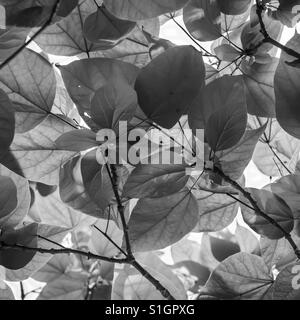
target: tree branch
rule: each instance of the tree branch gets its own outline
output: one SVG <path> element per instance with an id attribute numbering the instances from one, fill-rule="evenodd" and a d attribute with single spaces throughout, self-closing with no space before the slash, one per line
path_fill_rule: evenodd
<path id="1" fill-rule="evenodd" d="M 225 174 L 224 174 L 222 170 L 215 166 L 213 169 L 204 169 L 209 172 L 213 172 L 219 175 L 224 181 L 228 183 L 234 188 L 238 191 L 249 201 L 251 205 L 253 210 L 260 216 L 266 220 L 275 227 L 280 230 L 293 249 L 298 259 L 300 259 L 300 251 L 296 244 L 292 238 L 291 234 L 286 231 L 278 222 L 273 219 L 267 214 L 261 210 L 257 203 L 249 192 L 248 192 L 241 186 L 235 181 L 233 181 L 230 177 Z"/>
<path id="2" fill-rule="evenodd" d="M 86 252 L 69 248 L 55 249 L 48 249 L 31 247 L 23 245 L 17 244 L 11 244 L 7 243 L 4 241 L 0 241 L 0 252 L 1 250 L 10 249 L 15 249 L 25 251 L 34 252 L 38 253 L 55 255 L 58 254 L 75 254 L 86 257 L 88 259 L 93 259 L 100 260 L 108 262 L 121 264 L 126 263 L 128 263 L 128 258 L 123 259 L 111 258 L 106 257 L 94 254 L 90 252 Z"/>
<path id="3" fill-rule="evenodd" d="M 300 59 L 300 53 L 299 53 L 292 49 L 287 47 L 279 42 L 272 38 L 271 38 L 266 29 L 263 19 L 263 13 L 265 9 L 265 7 L 261 2 L 260 0 L 256 0 L 257 8 L 256 12 L 258 17 L 261 29 L 261 32 L 264 37 L 264 39 L 257 47 L 256 45 L 256 49 L 262 45 L 264 43 L 268 43 L 272 44 L 280 49 L 289 55 L 294 57 L 298 59 Z"/>

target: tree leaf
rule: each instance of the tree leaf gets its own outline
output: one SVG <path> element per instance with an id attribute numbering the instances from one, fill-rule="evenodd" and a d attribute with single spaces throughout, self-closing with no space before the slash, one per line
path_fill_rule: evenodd
<path id="1" fill-rule="evenodd" d="M 6 92 L 13 103 L 15 111 L 16 125 L 16 133 L 23 133 L 33 128 L 43 121 L 51 110 L 54 102 L 56 83 L 54 71 L 52 65 L 41 55 L 29 49 L 24 49 L 16 58 L 1 69 L 0 76 L 0 88 Z"/>
<path id="2" fill-rule="evenodd" d="M 166 196 L 180 191 L 186 184 L 189 178 L 185 171 L 186 167 L 185 165 L 154 165 L 149 164 L 147 165 L 139 164 L 132 172 L 129 177 L 124 187 L 123 196 L 133 198 L 158 198 Z"/>
<path id="3" fill-rule="evenodd" d="M 13 106 L 10 100 L 7 95 L 4 91 L 0 89 L 0 159 L 2 156 L 8 149 L 13 140 L 14 136 L 15 126 L 15 119 L 14 115 Z"/>
<path id="4" fill-rule="evenodd" d="M 47 197 L 43 197 L 38 194 L 35 194 L 35 201 L 33 206 L 30 210 L 31 212 L 34 211 L 39 218 L 42 223 L 60 227 L 65 228 L 69 230 L 75 230 L 85 225 L 93 224 L 96 220 L 96 218 L 91 217 L 73 209 L 66 205 L 60 198 L 58 189 L 56 191 Z"/>
<path id="5" fill-rule="evenodd" d="M 89 149 L 94 148 L 99 146 L 99 144 L 96 140 L 96 134 L 90 130 L 88 129 L 84 129 L 80 130 L 76 129 L 65 133 L 58 138 L 55 142 L 57 149 L 61 150 L 74 151 L 81 152 L 79 151 L 84 151 Z"/>
<path id="6" fill-rule="evenodd" d="M 125 121 L 130 122 L 135 114 L 137 109 L 138 102 L 136 93 L 132 87 L 124 81 L 116 81 L 104 86 L 97 90 L 92 100 L 91 105 L 91 116 L 93 120 L 99 127 L 99 129 L 112 129 L 119 134 L 119 121 Z"/>
<path id="7" fill-rule="evenodd" d="M 15 209 L 7 216 L 0 220 L 1 229 L 6 229 L 12 228 L 18 225 L 23 219 L 27 214 L 29 209 L 31 196 L 30 197 L 29 185 L 28 181 L 24 178 L 16 174 L 0 164 L 0 174 L 3 176 L 9 177 L 14 183 L 17 190 L 17 205 Z"/>
<path id="8" fill-rule="evenodd" d="M 13 293 L 10 287 L 5 283 L 1 280 L 0 281 L 0 300 L 15 300 L 14 294 Z"/>
<path id="9" fill-rule="evenodd" d="M 275 85 L 276 107 L 276 113 L 277 119 L 282 128 L 291 135 L 299 139 L 300 137 L 299 127 L 300 119 L 300 115 L 298 106 L 300 97 L 299 91 L 298 87 L 300 82 L 300 69 L 294 67 L 285 63 L 291 59 L 288 54 L 282 51 L 279 64 L 275 76 L 275 80 L 274 87 Z M 299 52 L 300 50 L 300 34 L 295 34 L 293 38 L 286 44 L 286 46 Z"/>
<path id="10" fill-rule="evenodd" d="M 220 194 L 209 192 L 202 190 L 198 190 L 194 192 L 194 194 L 197 200 L 199 209 L 198 223 L 196 228 L 197 232 L 209 232 L 218 231 L 223 229 L 232 223 L 236 216 L 238 211 L 239 206 L 237 202 L 224 194 Z"/>
<path id="11" fill-rule="evenodd" d="M 134 0 L 123 0 L 122 2 L 111 0 L 104 0 L 103 2 L 109 11 L 116 16 L 122 19 L 132 20 L 134 21 L 153 18 L 153 17 L 157 17 L 163 14 L 175 11 L 183 7 L 188 1 L 188 0 Z"/>
<path id="12" fill-rule="evenodd" d="M 239 77 L 233 77 L 225 76 L 212 82 L 203 91 L 203 98 L 204 114 L 206 118 L 205 134 L 208 142 L 213 151 L 218 151 L 230 148 L 237 144 L 244 134 L 246 129 L 247 121 L 246 100 L 244 86 Z"/>
<path id="13" fill-rule="evenodd" d="M 289 233 L 293 230 L 294 224 L 294 218 L 291 210 L 283 199 L 280 198 L 271 192 L 267 190 L 262 189 L 260 190 L 252 188 L 246 188 L 256 202 L 261 210 L 278 223 L 279 223 L 284 230 Z M 279 229 L 257 213 L 251 209 L 243 205 L 241 207 L 244 220 L 254 231 L 258 233 L 266 236 L 271 239 L 280 239 L 285 235 Z M 243 201 L 249 202 L 243 197 Z"/>
<path id="14" fill-rule="evenodd" d="M 23 44 L 24 44 L 29 31 L 26 29 L 17 28 L 11 27 L 13 28 L 4 29 L 0 29 L 0 61 L 3 61 L 9 57 Z"/>
<path id="15" fill-rule="evenodd" d="M 83 53 L 88 53 L 98 49 L 95 45 L 86 39 L 83 32 L 83 23 L 88 16 L 97 10 L 97 6 L 93 0 L 80 0 L 80 1 L 76 8 L 68 16 L 57 23 L 50 26 L 39 35 L 35 40 L 40 47 L 46 52 L 50 54 L 67 56 L 71 56 Z"/>
<path id="16" fill-rule="evenodd" d="M 300 270 L 299 263 L 295 263 L 289 265 L 282 270 L 278 275 L 274 283 L 272 293 L 272 299 L 277 300 L 299 300 L 300 298 L 299 274 Z"/>
<path id="17" fill-rule="evenodd" d="M 120 250 L 105 237 L 96 228 L 92 228 L 92 233 L 89 245 L 93 252 L 95 252 L 100 255 L 109 257 L 113 257 L 118 254 L 119 254 Z M 122 246 L 123 235 L 123 231 L 119 229 L 114 221 L 109 221 L 102 219 L 98 219 L 94 225 L 103 232 L 110 238 L 120 247 Z"/>
<path id="18" fill-rule="evenodd" d="M 1 222 L 16 209 L 18 201 L 17 198 L 17 190 L 16 186 L 11 178 L 3 176 L 0 176 L 0 222 Z M 2 227 L 2 222 L 1 224 L 1 229 Z"/>
<path id="19" fill-rule="evenodd" d="M 261 237 L 260 242 L 261 251 L 261 255 L 265 262 L 268 266 L 270 270 L 275 266 L 277 270 L 282 270 L 285 266 L 289 264 L 297 261 L 294 251 L 289 242 L 284 238 L 276 240 L 271 240 L 265 237 Z M 300 244 L 300 239 L 292 232 L 291 234 L 292 238 L 298 247 Z"/>
<path id="20" fill-rule="evenodd" d="M 244 227 L 237 223 L 237 227 L 235 233 L 235 237 L 239 245 L 242 252 L 245 252 L 251 254 L 255 254 L 259 250 L 260 246 L 258 238 L 248 229 Z"/>
<path id="21" fill-rule="evenodd" d="M 115 275 L 113 283 L 112 298 L 114 300 L 164 300 L 160 292 L 144 277 L 134 268 L 130 265 L 126 265 L 122 268 L 117 266 L 115 268 Z M 138 262 L 166 288 L 167 288 L 176 299 L 182 300 L 186 300 L 186 294 L 181 282 L 168 266 L 164 263 L 153 253 L 148 253 L 144 254 L 139 254 L 137 257 Z"/>
<path id="22" fill-rule="evenodd" d="M 239 15 L 247 11 L 251 3 L 251 0 L 217 0 L 217 2 L 220 8 L 221 12 L 228 15 Z"/>
<path id="23" fill-rule="evenodd" d="M 58 150 L 55 144 L 55 140 L 62 134 L 72 129 L 72 126 L 69 125 L 51 115 L 46 118 L 43 122 L 32 130 L 24 134 L 16 134 L 8 153 L 1 159 L 1 163 L 14 172 L 23 176 L 30 180 L 53 185 L 57 185 L 60 166 L 74 155 L 74 152 L 68 151 Z"/>
<path id="24" fill-rule="evenodd" d="M 200 53 L 190 46 L 180 46 L 169 49 L 157 57 L 140 72 L 135 83 L 135 88 L 137 92 L 139 105 L 149 119 L 168 129 L 173 127 L 183 114 L 186 114 L 191 104 L 204 84 L 205 74 L 205 69 L 201 53 Z"/>
<path id="25" fill-rule="evenodd" d="M 278 59 L 273 57 L 270 63 L 262 64 L 256 62 L 251 65 L 245 62 L 241 63 L 241 70 L 243 73 L 243 77 L 246 89 L 247 107 L 248 113 L 256 116 L 263 117 L 275 117 L 275 101 L 274 82 L 274 78 L 275 74 L 278 64 Z"/>
<path id="26" fill-rule="evenodd" d="M 107 10 L 103 7 L 99 7 L 98 10 L 87 17 L 84 23 L 84 34 L 88 40 L 92 42 L 97 43 L 98 47 L 102 45 L 104 50 L 110 47 L 114 46 L 124 39 L 132 32 L 136 25 L 136 23 L 131 21 L 119 19 L 114 16 Z"/>
<path id="27" fill-rule="evenodd" d="M 231 45 L 224 43 L 226 44 L 222 44 L 213 49 L 217 57 L 221 60 L 230 62 L 238 58 L 241 54 L 241 52 Z"/>
<path id="28" fill-rule="evenodd" d="M 200 295 L 206 295 L 221 299 L 257 300 L 263 297 L 271 287 L 273 280 L 266 265 L 265 264 L 262 258 L 258 257 L 258 256 L 245 253 L 238 253 L 228 258 L 219 265 L 212 274 L 210 278 L 201 292 Z"/>
<path id="29" fill-rule="evenodd" d="M 261 127 L 257 129 L 251 130 L 247 130 L 241 140 L 233 147 L 227 150 L 225 150 L 216 153 L 216 157 L 218 158 L 217 163 L 225 174 L 234 180 L 238 180 L 242 176 L 244 171 L 250 162 L 252 158 L 255 148 L 261 136 L 265 131 L 267 124 L 266 124 Z"/>
<path id="30" fill-rule="evenodd" d="M 88 274 L 80 270 L 74 270 L 72 258 L 68 255 L 63 255 L 61 256 L 55 256 L 41 269 L 34 275 L 34 278 L 40 281 L 47 282 L 47 284 L 43 289 L 38 298 L 38 300 L 84 300 L 86 292 L 88 279 Z"/>
<path id="31" fill-rule="evenodd" d="M 131 64 L 116 60 L 103 58 L 95 58 L 93 59 L 86 59 L 78 61 L 75 61 L 68 65 L 60 67 L 61 72 L 68 92 L 76 105 L 81 116 L 92 128 L 96 128 L 94 122 L 90 120 L 91 108 L 91 102 L 96 92 L 101 88 L 115 81 L 123 81 L 129 85 L 133 85 L 136 79 L 139 69 Z"/>
<path id="32" fill-rule="evenodd" d="M 194 197 L 187 189 L 183 189 L 181 192 L 166 197 L 150 199 L 152 198 L 139 200 L 131 215 L 128 225 L 129 231 L 129 237 L 134 251 L 145 251 L 161 249 L 166 247 L 178 241 L 196 226 L 198 213 L 197 203 Z"/>
<path id="33" fill-rule="evenodd" d="M 221 15 L 219 7 L 217 0 L 192 0 L 184 7 L 183 12 L 183 19 L 186 27 L 190 34 L 196 39 L 200 41 L 211 41 L 217 39 L 221 36 Z"/>

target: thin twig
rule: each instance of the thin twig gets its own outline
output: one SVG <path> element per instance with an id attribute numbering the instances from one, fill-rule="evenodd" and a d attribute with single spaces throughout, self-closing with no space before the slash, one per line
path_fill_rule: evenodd
<path id="1" fill-rule="evenodd" d="M 263 19 L 263 13 L 265 9 L 265 7 L 261 2 L 260 0 L 256 0 L 257 8 L 256 12 L 259 20 L 262 36 L 263 34 L 264 40 L 258 45 L 260 46 L 264 43 L 268 43 L 272 44 L 280 49 L 289 55 L 294 57 L 298 59 L 300 59 L 300 53 L 299 53 L 292 49 L 287 47 L 274 39 L 270 36 L 265 26 Z"/>
<path id="2" fill-rule="evenodd" d="M 86 258 L 91 259 L 95 259 L 104 261 L 109 262 L 121 264 L 129 262 L 127 258 L 123 259 L 111 258 L 98 255 L 94 254 L 90 252 L 86 252 L 69 248 L 57 249 L 50 249 L 31 247 L 23 245 L 17 244 L 10 244 L 3 241 L 1 241 L 0 244 L 0 250 L 10 249 L 14 249 L 32 252 L 38 252 L 38 253 L 55 255 L 58 254 L 75 254 L 86 257 Z"/>

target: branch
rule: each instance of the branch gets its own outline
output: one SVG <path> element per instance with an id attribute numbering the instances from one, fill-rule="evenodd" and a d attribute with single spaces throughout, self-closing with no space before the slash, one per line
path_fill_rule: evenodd
<path id="1" fill-rule="evenodd" d="M 289 55 L 294 57 L 298 59 L 300 59 L 300 53 L 299 53 L 292 49 L 287 47 L 279 42 L 272 38 L 271 38 L 266 29 L 263 19 L 263 13 L 265 9 L 265 7 L 261 2 L 260 0 L 256 0 L 257 8 L 256 12 L 258 17 L 261 29 L 261 32 L 264 37 L 264 39 L 257 47 L 256 45 L 256 49 L 262 45 L 264 43 L 268 43 L 272 44 L 280 49 Z"/>
<path id="2" fill-rule="evenodd" d="M 100 260 L 108 262 L 121 264 L 123 263 L 127 263 L 129 259 L 125 258 L 125 259 L 110 258 L 94 254 L 90 252 L 86 252 L 69 248 L 55 249 L 49 249 L 30 247 L 24 245 L 16 244 L 10 244 L 3 241 L 1 241 L 0 244 L 0 251 L 3 249 L 15 249 L 25 251 L 34 252 L 38 253 L 55 255 L 58 254 L 71 254 L 71 253 L 86 257 L 88 259 L 93 259 Z"/>
<path id="3" fill-rule="evenodd" d="M 228 183 L 234 188 L 238 191 L 249 201 L 251 205 L 253 210 L 259 215 L 282 232 L 282 233 L 293 249 L 298 259 L 300 259 L 300 250 L 292 238 L 291 234 L 286 231 L 280 224 L 269 216 L 269 215 L 262 211 L 250 193 L 248 192 L 241 186 L 235 181 L 234 181 L 228 176 L 224 174 L 222 170 L 215 166 L 214 169 L 204 169 L 209 172 L 213 172 L 219 175 L 224 181 Z"/>
<path id="4" fill-rule="evenodd" d="M 131 265 L 137 270 L 161 293 L 163 297 L 169 300 L 175 300 L 175 299 L 170 292 L 141 265 L 137 262 L 132 252 L 129 236 L 128 230 L 128 226 L 126 221 L 125 214 L 124 206 L 122 204 L 121 198 L 119 194 L 118 187 L 118 179 L 115 165 L 111 165 L 109 166 L 106 162 L 106 168 L 109 175 L 115 196 L 117 202 L 124 233 L 124 236 L 127 254 L 127 259 L 126 263 Z"/>

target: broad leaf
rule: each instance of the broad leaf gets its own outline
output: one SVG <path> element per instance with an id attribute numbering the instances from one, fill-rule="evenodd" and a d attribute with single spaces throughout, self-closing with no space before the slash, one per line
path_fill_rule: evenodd
<path id="1" fill-rule="evenodd" d="M 1 163 L 14 172 L 23 176 L 30 180 L 44 183 L 54 185 L 58 184 L 58 177 L 60 166 L 74 155 L 74 152 L 61 150 L 58 150 L 55 144 L 55 140 L 62 134 L 72 129 L 72 126 L 53 116 L 49 115 L 43 122 L 33 129 L 23 134 L 16 134 L 8 153 L 1 159 Z"/>
<path id="2" fill-rule="evenodd" d="M 181 117 L 182 115 L 187 113 L 190 105 L 204 85 L 205 75 L 205 69 L 201 53 L 190 46 L 180 46 L 169 49 L 157 57 L 140 72 L 135 83 L 135 88 L 137 92 L 139 105 L 149 119 L 168 129 L 172 128 Z"/>
<path id="3" fill-rule="evenodd" d="M 217 0 L 217 2 L 220 8 L 221 12 L 225 13 L 223 14 L 234 15 L 238 15 L 243 13 L 247 11 L 251 3 L 251 0 Z"/>
<path id="4" fill-rule="evenodd" d="M 52 66 L 45 57 L 29 49 L 25 49 L 20 53 L 10 63 L 2 68 L 0 74 L 0 88 L 6 92 L 14 105 L 16 122 L 16 130 L 19 134 L 25 132 L 33 128 L 43 121 L 51 110 L 54 102 L 56 82 L 54 71 Z"/>
<path id="5" fill-rule="evenodd" d="M 230 257 L 224 261 L 215 269 L 210 278 L 201 292 L 201 296 L 207 296 L 222 299 L 230 299 L 253 300 L 259 299 L 263 297 L 271 287 L 273 280 L 266 265 L 265 264 L 262 258 L 258 257 L 258 256 L 245 253 L 239 253 Z"/>
<path id="6" fill-rule="evenodd" d="M 211 41 L 217 39 L 221 36 L 221 15 L 217 0 L 191 0 L 183 10 L 183 19 L 186 27 L 190 34 L 196 39 L 200 41 Z"/>
<path id="7" fill-rule="evenodd" d="M 300 96 L 299 92 L 300 74 L 300 69 L 294 67 L 287 64 L 286 61 L 290 61 L 290 57 L 286 52 L 282 52 L 280 59 L 279 65 L 276 72 L 275 77 L 275 84 L 276 108 L 276 112 L 277 120 L 284 130 L 290 134 L 298 139 L 300 138 L 299 123 L 300 123 L 299 102 Z M 293 49 L 298 52 L 300 52 L 300 34 L 295 34 L 293 38 L 287 43 L 287 47 Z"/>
<path id="8" fill-rule="evenodd" d="M 90 120 L 91 108 L 91 102 L 96 92 L 108 84 L 117 80 L 133 86 L 136 79 L 139 69 L 133 65 L 116 60 L 103 58 L 95 58 L 93 59 L 87 59 L 73 62 L 70 64 L 60 68 L 66 87 L 72 99 L 78 108 L 80 114 L 85 121 L 93 128 L 95 128 L 94 122 Z"/>
<path id="9" fill-rule="evenodd" d="M 280 198 L 271 192 L 267 190 L 262 189 L 260 190 L 252 188 L 247 188 L 248 191 L 256 202 L 259 208 L 267 215 L 275 221 L 288 233 L 292 232 L 294 225 L 294 218 L 291 210 L 284 200 Z M 248 207 L 242 204 L 242 211 L 243 217 L 247 224 L 252 228 L 258 233 L 266 236 L 271 239 L 279 239 L 285 236 L 284 235 L 283 232 L 277 227 L 272 224 L 259 213 L 254 211 Z M 243 197 L 242 201 L 246 201 L 251 207 L 251 205 L 248 200 Z"/>
<path id="10" fill-rule="evenodd" d="M 127 37 L 132 31 L 137 24 L 131 21 L 123 20 L 119 19 L 114 16 L 107 10 L 103 7 L 99 7 L 97 11 L 86 18 L 84 25 L 84 34 L 88 40 L 92 42 L 97 43 L 97 46 L 100 50 L 100 46 L 104 46 L 101 48 L 104 50 L 114 46 Z"/>
<path id="11" fill-rule="evenodd" d="M 146 251 L 160 249 L 164 248 L 178 241 L 182 238 L 194 228 L 197 222 L 198 214 L 198 210 L 197 203 L 193 195 L 187 189 L 183 189 L 181 192 L 162 198 L 147 198 L 139 200 L 132 213 L 128 224 L 130 241 L 131 241 L 133 250 L 138 251 Z"/>
<path id="12" fill-rule="evenodd" d="M 300 300 L 300 268 L 299 263 L 295 263 L 289 265 L 280 272 L 277 277 L 272 289 L 272 300 Z"/>
<path id="13" fill-rule="evenodd" d="M 274 82 L 274 78 L 275 74 L 278 64 L 278 58 L 272 58 L 271 62 L 265 64 L 255 63 L 251 65 L 244 61 L 241 65 L 241 71 L 243 72 L 243 76 L 246 89 L 247 106 L 247 110 L 250 114 L 261 117 L 275 117 L 275 101 Z"/>
<path id="14" fill-rule="evenodd" d="M 0 224 L 2 229 L 2 224 L 11 213 L 16 209 L 18 201 L 17 198 L 17 190 L 16 186 L 11 178 L 3 176 L 0 176 Z"/>
<path id="15" fill-rule="evenodd" d="M 183 7 L 188 1 L 188 0 L 134 0 L 124 0 L 120 1 L 108 0 L 103 1 L 108 10 L 116 16 L 122 19 L 126 19 L 135 21 L 139 20 L 148 19 L 159 16 L 163 14 L 175 11 Z"/>
<path id="16" fill-rule="evenodd" d="M 139 164 L 133 171 L 130 175 L 124 187 L 123 195 L 132 198 L 158 198 L 170 195 L 179 191 L 185 186 L 189 178 L 185 171 L 186 167 L 185 165 L 169 165 L 151 164 L 147 165 Z"/>
<path id="17" fill-rule="evenodd" d="M 212 82 L 203 91 L 203 113 L 205 117 L 205 133 L 208 143 L 214 152 L 230 148 L 237 144 L 244 134 L 247 123 L 247 106 L 244 86 L 239 77 L 233 77 L 225 76 Z"/>

